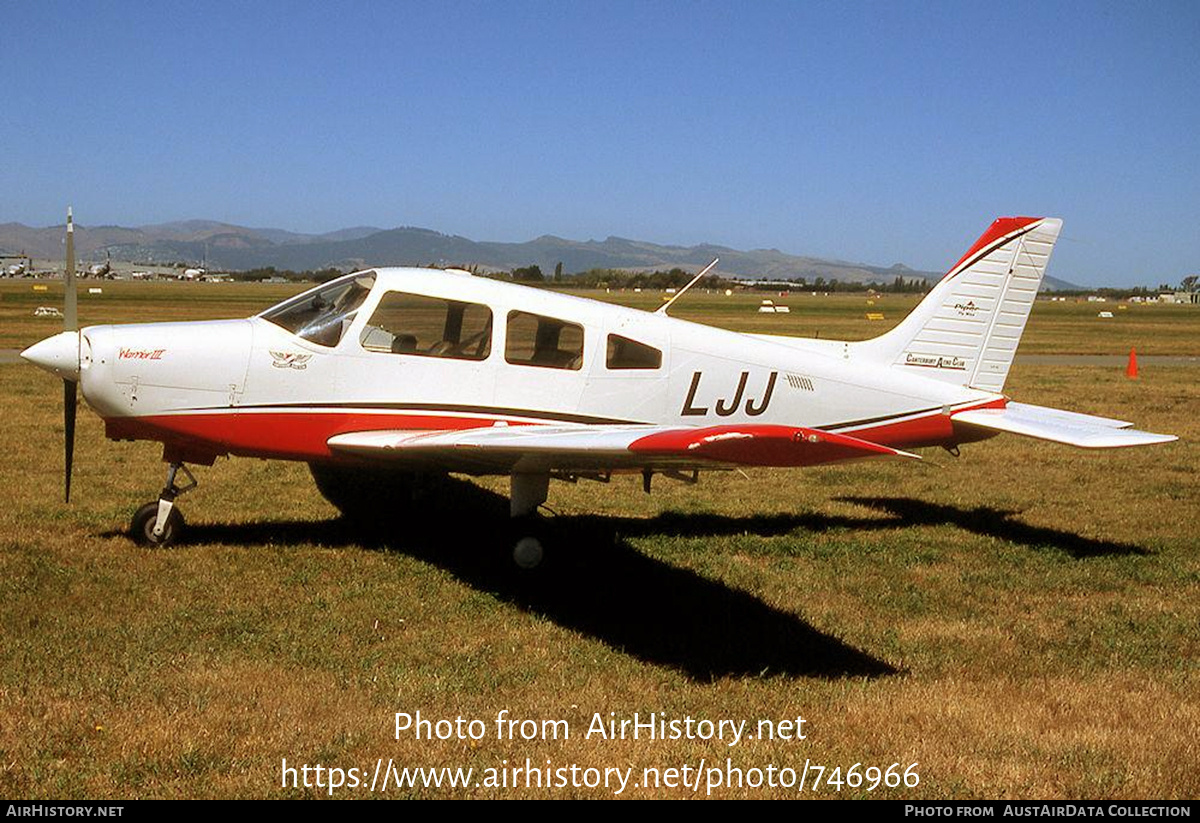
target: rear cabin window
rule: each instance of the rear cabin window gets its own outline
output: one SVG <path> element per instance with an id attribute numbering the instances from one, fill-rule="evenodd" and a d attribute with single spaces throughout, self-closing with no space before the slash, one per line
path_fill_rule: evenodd
<path id="1" fill-rule="evenodd" d="M 505 355 L 506 362 L 513 364 L 572 370 L 579 370 L 582 366 L 583 356 L 584 330 L 581 325 L 554 318 L 518 311 L 508 313 Z"/>
<path id="2" fill-rule="evenodd" d="M 377 352 L 481 361 L 487 358 L 491 350 L 492 311 L 484 305 L 400 292 L 390 292 L 384 295 L 361 335 L 360 342 L 364 349 Z"/>
<path id="3" fill-rule="evenodd" d="M 618 335 L 610 334 L 607 339 L 607 347 L 606 362 L 607 368 L 616 370 L 627 369 L 645 369 L 652 370 L 660 368 L 662 363 L 662 352 L 658 349 Z"/>

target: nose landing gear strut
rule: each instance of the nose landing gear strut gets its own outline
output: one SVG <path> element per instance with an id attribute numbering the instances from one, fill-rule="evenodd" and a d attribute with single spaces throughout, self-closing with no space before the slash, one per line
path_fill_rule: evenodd
<path id="1" fill-rule="evenodd" d="M 168 467 L 166 483 L 157 501 L 152 501 L 139 508 L 131 520 L 130 533 L 133 540 L 142 546 L 166 546 L 177 542 L 185 526 L 183 516 L 173 503 L 177 497 L 197 487 L 197 482 L 192 474 L 182 462 L 171 462 Z M 186 478 L 186 485 L 178 485 L 176 481 L 180 471 Z"/>

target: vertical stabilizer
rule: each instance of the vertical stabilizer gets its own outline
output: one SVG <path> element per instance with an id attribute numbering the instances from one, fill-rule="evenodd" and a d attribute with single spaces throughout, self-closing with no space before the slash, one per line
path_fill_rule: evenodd
<path id="1" fill-rule="evenodd" d="M 906 319 L 884 335 L 852 346 L 853 356 L 891 365 L 895 368 L 958 385 L 997 393 L 1001 392 L 1063 221 L 1052 218 L 1011 217 L 997 219 Z"/>

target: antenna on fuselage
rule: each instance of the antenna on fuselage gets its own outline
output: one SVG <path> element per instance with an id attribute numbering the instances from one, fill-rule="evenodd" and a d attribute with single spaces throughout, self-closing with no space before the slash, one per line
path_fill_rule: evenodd
<path id="1" fill-rule="evenodd" d="M 718 264 L 720 258 L 714 258 L 714 260 L 700 271 L 691 281 L 654 312 L 657 314 L 666 314 L 669 307 L 702 278 L 712 269 Z"/>

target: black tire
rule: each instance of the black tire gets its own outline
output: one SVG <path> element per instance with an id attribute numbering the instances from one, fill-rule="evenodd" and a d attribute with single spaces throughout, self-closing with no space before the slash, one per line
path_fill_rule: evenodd
<path id="1" fill-rule="evenodd" d="M 542 567 L 547 558 L 549 530 L 543 518 L 534 514 L 512 519 L 509 525 L 509 546 L 511 560 L 517 568 L 528 574 Z"/>
<path id="2" fill-rule="evenodd" d="M 133 516 L 130 526 L 130 536 L 138 545 L 150 547 L 157 546 L 166 546 L 174 544 L 179 540 L 185 526 L 185 521 L 178 507 L 173 507 L 165 525 L 163 535 L 159 538 L 155 538 L 153 532 L 158 510 L 158 500 L 147 503 L 139 508 Z"/>

